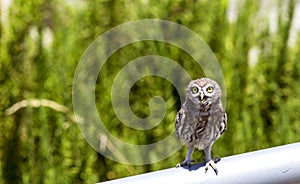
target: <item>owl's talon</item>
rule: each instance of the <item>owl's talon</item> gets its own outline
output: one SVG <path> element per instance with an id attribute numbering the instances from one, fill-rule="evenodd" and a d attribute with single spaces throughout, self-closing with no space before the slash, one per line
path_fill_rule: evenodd
<path id="1" fill-rule="evenodd" d="M 215 161 L 213 160 L 211 160 L 207 162 L 205 168 L 205 173 L 207 173 L 209 167 L 211 167 L 214 171 L 216 174 L 217 176 L 218 174 L 218 172 Z"/>
<path id="2" fill-rule="evenodd" d="M 196 162 L 194 160 L 190 160 L 186 161 L 186 160 L 182 162 L 177 164 L 176 167 L 176 168 L 180 167 L 184 167 L 187 166 L 189 167 L 194 163 Z"/>
<path id="3" fill-rule="evenodd" d="M 222 159 L 217 157 L 213 159 L 214 163 L 216 163 L 220 161 Z"/>

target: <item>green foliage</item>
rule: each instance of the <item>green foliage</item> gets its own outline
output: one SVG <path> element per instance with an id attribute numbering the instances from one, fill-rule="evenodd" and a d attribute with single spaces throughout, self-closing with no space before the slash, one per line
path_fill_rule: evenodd
<path id="1" fill-rule="evenodd" d="M 186 1 L 182 0 L 144 1 L 90 1 L 71 1 L 13 0 L 9 8 L 7 18 L 1 19 L 0 90 L 0 159 L 0 176 L 4 183 L 92 183 L 166 168 L 173 167 L 184 158 L 186 150 L 182 149 L 167 159 L 150 165 L 137 166 L 121 164 L 105 158 L 90 147 L 81 134 L 72 114 L 72 85 L 75 68 L 83 52 L 97 36 L 115 26 L 128 21 L 153 18 L 173 21 L 186 26 L 200 35 L 209 45 L 220 62 L 225 76 L 227 92 L 226 110 L 228 114 L 228 131 L 215 143 L 212 154 L 220 157 L 299 141 L 300 127 L 300 89 L 299 85 L 300 73 L 300 33 L 296 45 L 288 45 L 291 27 L 295 12 L 296 1 L 291 0 L 278 3 L 277 31 L 271 33 L 267 19 L 261 15 L 260 1 L 245 0 L 238 3 L 236 22 L 229 22 L 227 16 L 229 1 Z M 158 55 L 170 58 L 185 68 L 193 78 L 204 77 L 203 71 L 188 54 L 174 46 L 154 41 L 146 41 L 131 44 L 114 53 L 105 64 L 98 78 L 95 95 L 99 114 L 104 118 L 105 125 L 113 135 L 126 142 L 134 144 L 148 144 L 161 140 L 174 130 L 174 117 L 181 105 L 178 93 L 172 84 L 165 79 L 155 76 L 144 77 L 132 86 L 129 96 L 130 109 L 140 118 L 150 116 L 149 101 L 153 96 L 161 96 L 166 102 L 167 108 L 166 115 L 161 123 L 153 129 L 141 131 L 131 129 L 118 120 L 111 103 L 111 88 L 114 78 L 122 67 L 135 58 L 146 55 Z M 20 102 L 28 99 L 48 99 L 65 106 L 68 110 L 60 110 L 57 106 L 49 107 L 27 103 L 23 107 Z M 259 50 L 256 63 L 249 63 L 249 53 L 254 47 Z M 194 157 L 198 162 L 203 157 L 203 153 L 196 151 Z M 14 104 L 20 108 L 10 114 L 8 110 Z"/>

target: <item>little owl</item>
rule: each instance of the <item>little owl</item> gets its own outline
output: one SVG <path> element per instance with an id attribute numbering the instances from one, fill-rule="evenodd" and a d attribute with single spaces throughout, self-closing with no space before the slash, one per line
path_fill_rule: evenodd
<path id="1" fill-rule="evenodd" d="M 208 169 L 210 165 L 217 175 L 218 172 L 215 161 L 211 158 L 211 149 L 214 142 L 225 132 L 227 125 L 227 117 L 222 105 L 221 98 L 221 90 L 217 82 L 207 78 L 201 78 L 190 82 L 187 88 L 187 93 L 185 101 L 176 116 L 175 121 L 176 134 L 180 140 L 182 142 L 186 145 L 188 149 L 185 160 L 177 165 L 177 167 L 190 166 L 193 160 L 191 160 L 191 156 L 195 147 L 200 150 L 204 150 L 205 154 L 205 163 L 206 161 L 205 171 L 209 170 Z"/>

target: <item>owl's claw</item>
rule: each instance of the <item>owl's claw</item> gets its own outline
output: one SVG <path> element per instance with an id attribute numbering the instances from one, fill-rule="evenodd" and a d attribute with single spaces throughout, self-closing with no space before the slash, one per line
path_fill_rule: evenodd
<path id="1" fill-rule="evenodd" d="M 211 160 L 207 162 L 205 168 L 205 174 L 210 166 L 214 171 L 216 174 L 217 175 L 218 175 L 218 171 L 216 166 L 216 162 L 213 160 Z"/>
<path id="2" fill-rule="evenodd" d="M 182 162 L 177 164 L 176 167 L 176 168 L 181 167 L 185 167 L 186 166 L 190 167 L 195 161 L 193 160 L 186 160 Z"/>

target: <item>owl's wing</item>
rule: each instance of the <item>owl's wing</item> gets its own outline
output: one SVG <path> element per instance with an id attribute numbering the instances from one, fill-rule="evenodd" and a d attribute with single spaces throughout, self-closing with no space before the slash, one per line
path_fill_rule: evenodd
<path id="1" fill-rule="evenodd" d="M 183 125 L 182 126 L 183 122 L 184 110 L 181 108 L 176 115 L 175 120 L 175 125 L 176 135 L 179 137 L 180 132 L 179 132 Z"/>
<path id="2" fill-rule="evenodd" d="M 221 136 L 227 129 L 227 116 L 226 112 L 223 112 L 223 115 L 221 119 L 220 126 L 220 130 L 219 128 L 220 134 Z"/>

